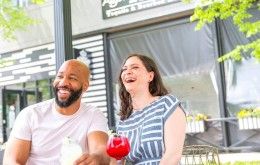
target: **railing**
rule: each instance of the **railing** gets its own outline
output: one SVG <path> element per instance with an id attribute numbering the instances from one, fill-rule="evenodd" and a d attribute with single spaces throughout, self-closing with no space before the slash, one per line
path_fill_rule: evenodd
<path id="1" fill-rule="evenodd" d="M 192 145 L 197 143 L 198 141 L 198 144 L 205 144 L 216 147 L 221 151 L 229 152 L 230 151 L 237 151 L 245 149 L 246 150 L 255 150 L 259 151 L 260 149 L 260 145 L 251 145 L 245 144 L 252 139 L 258 138 L 259 135 L 260 137 L 260 121 L 259 121 L 255 119 L 247 118 L 242 120 L 237 118 L 238 117 L 227 117 L 225 118 L 213 118 L 204 120 L 199 124 L 198 120 L 197 122 L 193 121 L 187 122 L 186 130 L 187 140 L 186 144 L 188 145 Z M 230 139 L 230 135 L 225 136 L 223 129 L 224 123 L 230 123 L 229 128 L 225 127 L 229 130 L 231 129 L 235 132 L 237 128 L 238 133 L 236 134 L 242 135 L 241 137 L 237 138 L 237 141 L 232 140 L 232 144 Z M 214 132 L 215 131 L 211 129 L 218 129 L 218 137 L 221 133 L 222 135 L 223 141 L 218 143 L 216 143 L 212 142 L 212 132 Z M 233 139 L 236 138 L 233 135 Z M 227 143 L 224 142 L 226 139 Z"/>

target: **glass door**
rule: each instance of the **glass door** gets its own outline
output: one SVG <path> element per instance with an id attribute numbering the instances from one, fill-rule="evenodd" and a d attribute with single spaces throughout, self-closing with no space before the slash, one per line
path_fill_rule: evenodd
<path id="1" fill-rule="evenodd" d="M 2 89 L 2 96 L 3 122 L 3 137 L 4 143 L 8 138 L 9 136 L 13 126 L 15 119 L 20 111 L 27 106 L 35 103 L 40 100 L 37 100 L 36 98 L 35 91 L 25 90 L 24 90 L 4 89 L 6 88 Z"/>

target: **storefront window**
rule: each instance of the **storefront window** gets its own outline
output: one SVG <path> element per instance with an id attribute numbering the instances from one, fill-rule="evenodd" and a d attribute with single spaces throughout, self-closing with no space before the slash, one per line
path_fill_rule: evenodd
<path id="1" fill-rule="evenodd" d="M 40 91 L 42 95 L 42 100 L 47 100 L 53 97 L 52 84 L 52 79 L 46 79 L 38 81 L 39 85 L 38 83 L 39 92 Z"/>
<path id="2" fill-rule="evenodd" d="M 197 32 L 194 31 L 195 23 L 189 23 L 184 21 L 171 24 L 169 23 L 164 25 L 151 27 L 144 29 L 139 29 L 128 32 L 116 34 L 110 37 L 112 64 L 113 76 L 113 80 L 116 85 L 117 81 L 117 77 L 123 61 L 129 53 L 140 53 L 151 57 L 156 61 L 165 83 L 169 90 L 180 99 L 185 107 L 187 112 L 192 114 L 203 113 L 212 118 L 219 117 L 218 87 L 216 81 L 215 69 L 216 61 L 216 55 L 213 36 L 214 36 L 214 28 L 210 25 Z"/>
<path id="3" fill-rule="evenodd" d="M 1 101 L 2 105 L 1 106 L 1 113 L 3 117 L 2 120 L 1 130 L 4 132 L 3 137 L 0 136 L 0 143 L 1 141 L 6 141 L 9 136 L 11 130 L 15 119 L 21 110 L 28 106 L 36 103 L 42 101 L 52 98 L 52 91 L 51 86 L 52 86 L 51 82 L 53 82 L 49 79 L 43 79 L 45 80 L 40 80 L 28 82 L 17 84 L 10 85 L 3 87 L 1 91 L 0 91 L 3 99 Z"/>
<path id="4" fill-rule="evenodd" d="M 240 61 L 236 61 L 230 60 L 225 61 L 225 65 L 226 103 L 227 115 L 238 119 L 233 122 L 230 122 L 228 127 L 230 132 L 229 140 L 232 146 L 240 148 L 251 146 L 255 146 L 259 150 L 259 145 L 256 145 L 260 136 L 259 132 L 260 126 L 258 119 L 259 114 L 260 110 L 260 86 L 258 85 L 260 82 L 260 65 L 258 61 L 254 58 L 250 57 L 248 53 L 244 53 L 245 58 Z M 222 36 L 222 43 L 223 53 L 228 53 L 238 45 L 246 44 L 254 40 L 259 39 L 260 35 L 258 34 L 248 38 L 242 33 L 236 27 L 231 19 L 219 22 Z M 255 10 L 250 11 L 255 15 L 252 19 L 259 19 L 259 11 Z M 246 118 L 242 120 L 242 118 Z"/>
<path id="5" fill-rule="evenodd" d="M 191 23 L 186 19 L 176 21 L 133 30 L 119 33 L 109 36 L 110 42 L 110 48 L 112 72 L 113 74 L 114 92 L 115 110 L 118 112 L 119 103 L 117 85 L 118 74 L 123 61 L 130 53 L 137 53 L 147 55 L 155 60 L 163 77 L 163 81 L 172 94 L 179 98 L 188 115 L 194 115 L 202 114 L 210 118 L 220 118 L 219 95 L 219 88 L 217 80 L 216 68 L 217 63 L 216 34 L 214 24 L 205 26 L 204 28 L 199 31 L 194 31 L 196 23 Z M 200 140 L 195 143 L 198 143 L 207 141 L 211 142 L 215 145 L 221 145 L 223 139 L 221 133 L 221 122 L 207 122 L 207 131 L 195 137 Z M 212 134 L 212 129 L 214 129 L 214 137 Z"/>

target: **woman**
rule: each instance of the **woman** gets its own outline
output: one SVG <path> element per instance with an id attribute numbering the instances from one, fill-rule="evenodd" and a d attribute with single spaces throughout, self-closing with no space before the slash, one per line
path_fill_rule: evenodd
<path id="1" fill-rule="evenodd" d="M 121 71 L 119 80 L 121 105 L 120 110 L 120 119 L 117 130 L 118 134 L 127 136 L 130 142 L 131 150 L 126 158 L 127 162 L 134 164 L 147 165 L 145 164 L 166 165 L 178 165 L 181 158 L 185 135 L 185 123 L 186 123 L 184 111 L 180 106 L 180 102 L 172 95 L 168 93 L 162 82 L 162 80 L 156 65 L 153 60 L 146 56 L 138 54 L 132 54 L 125 61 Z"/>

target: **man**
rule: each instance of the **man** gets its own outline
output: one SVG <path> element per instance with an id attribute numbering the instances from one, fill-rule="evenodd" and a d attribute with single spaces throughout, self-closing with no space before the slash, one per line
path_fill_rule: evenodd
<path id="1" fill-rule="evenodd" d="M 101 111 L 90 105 L 81 102 L 82 93 L 88 89 L 89 85 L 89 78 L 90 72 L 87 66 L 83 63 L 74 59 L 63 63 L 59 70 L 53 83 L 53 87 L 55 95 L 55 99 L 48 100 L 28 107 L 21 111 L 16 120 L 12 131 L 8 141 L 4 156 L 3 165 L 25 164 L 30 165 L 57 165 L 61 164 L 60 162 L 62 142 L 66 137 L 74 140 L 81 146 L 83 153 L 73 164 L 109 164 L 109 158 L 106 153 L 106 144 L 108 139 L 107 130 L 107 120 Z"/>

